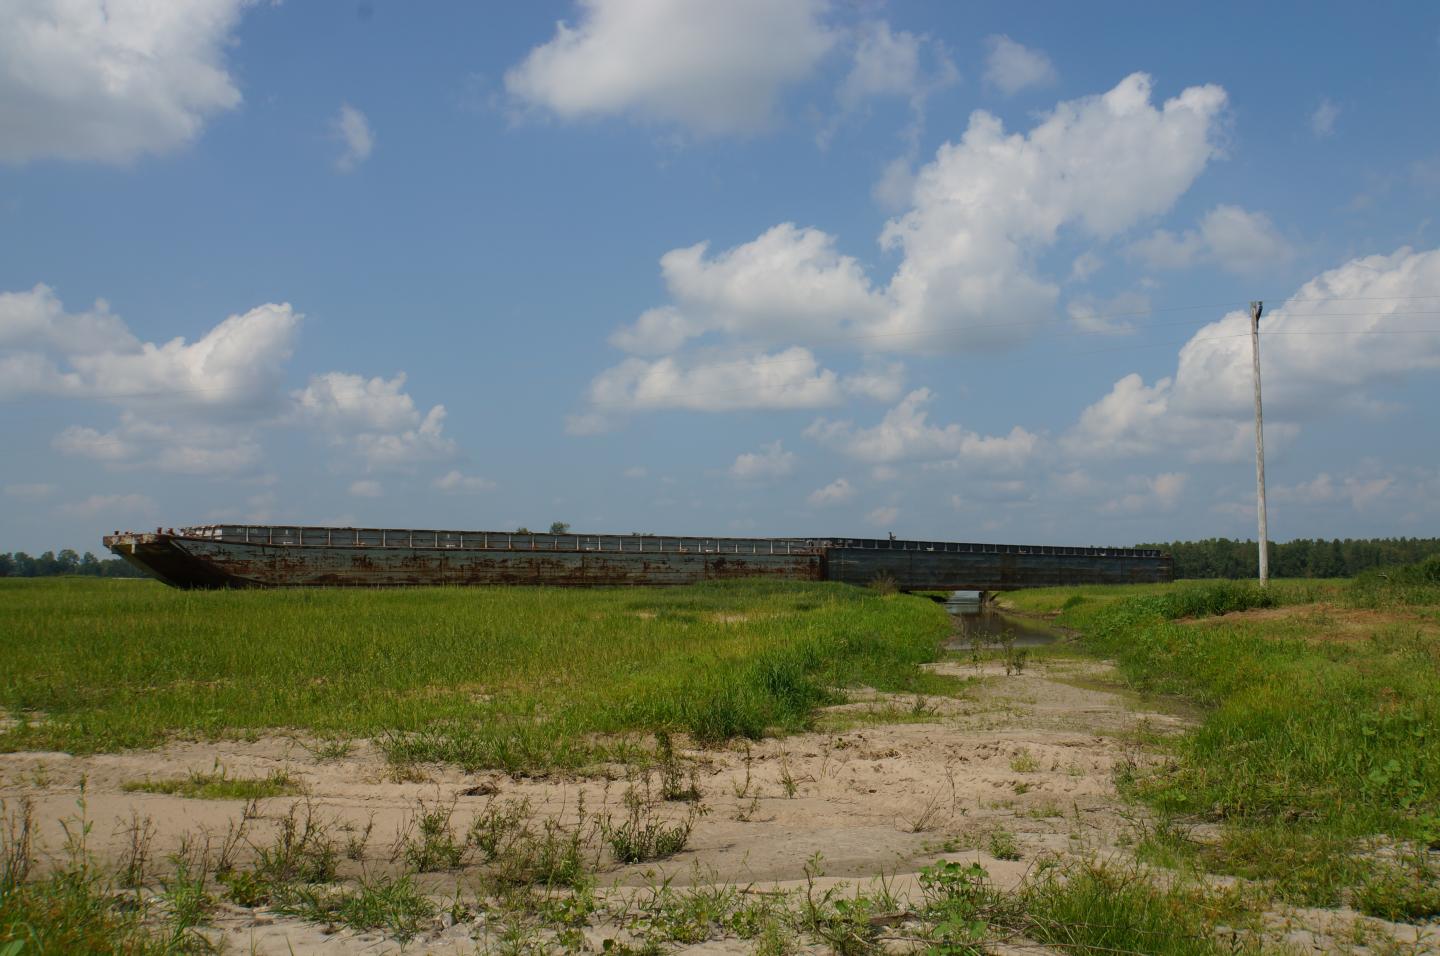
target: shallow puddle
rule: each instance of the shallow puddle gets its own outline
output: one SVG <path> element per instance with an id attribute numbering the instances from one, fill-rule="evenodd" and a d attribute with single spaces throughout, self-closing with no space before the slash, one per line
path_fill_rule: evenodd
<path id="1" fill-rule="evenodd" d="M 956 592 L 944 604 L 955 623 L 955 631 L 946 648 L 961 650 L 972 648 L 977 640 L 983 648 L 1001 647 L 1012 639 L 1014 647 L 1036 647 L 1054 643 L 1062 637 L 1061 633 L 1039 621 L 1007 615 L 991 606 L 968 598 L 971 592 Z"/>

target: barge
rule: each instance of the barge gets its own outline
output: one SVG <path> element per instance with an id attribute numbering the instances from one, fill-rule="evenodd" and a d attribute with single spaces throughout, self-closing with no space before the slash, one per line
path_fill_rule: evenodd
<path id="1" fill-rule="evenodd" d="M 986 592 L 1048 586 L 1166 582 L 1174 579 L 1171 556 L 1153 549 L 1013 545 L 883 539 L 827 538 L 757 538 L 513 532 L 252 525 L 207 525 L 149 532 L 117 532 L 102 539 L 111 552 L 164 583 L 180 588 L 314 587 L 383 587 L 456 585 L 638 586 L 671 585 L 742 578 L 841 582 L 864 585 L 883 577 L 902 590 L 970 590 Z"/>

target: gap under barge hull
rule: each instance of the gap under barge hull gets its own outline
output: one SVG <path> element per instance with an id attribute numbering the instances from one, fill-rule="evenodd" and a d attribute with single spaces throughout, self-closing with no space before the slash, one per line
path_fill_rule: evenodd
<path id="1" fill-rule="evenodd" d="M 897 589 L 999 591 L 1038 587 L 1173 581 L 1172 557 L 1157 550 L 980 544 L 844 538 L 712 538 L 641 535 L 590 535 L 390 529 L 218 525 L 166 531 L 117 533 L 103 538 L 107 549 L 164 583 L 181 588 L 308 587 L 388 587 L 458 585 L 652 586 L 747 578 L 868 584 L 881 577 L 893 580 Z"/>

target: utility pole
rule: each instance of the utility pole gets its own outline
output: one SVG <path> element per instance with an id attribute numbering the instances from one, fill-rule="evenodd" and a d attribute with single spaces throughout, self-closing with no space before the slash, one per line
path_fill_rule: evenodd
<path id="1" fill-rule="evenodd" d="M 1250 306 L 1255 414 L 1255 427 L 1258 529 L 1259 541 L 1259 582 L 1262 587 L 1267 586 L 1269 578 L 1268 557 L 1268 538 L 1262 413 L 1259 320 L 1263 311 L 1263 301 L 1251 301 Z"/>

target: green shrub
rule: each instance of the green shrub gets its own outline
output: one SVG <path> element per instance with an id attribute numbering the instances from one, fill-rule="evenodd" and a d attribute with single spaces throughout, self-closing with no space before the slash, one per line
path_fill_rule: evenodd
<path id="1" fill-rule="evenodd" d="M 1021 891 L 1026 936 L 1069 953 L 1090 956 L 1119 953 L 1163 954 L 1169 956 L 1217 956 L 1224 953 L 1260 952 L 1258 946 L 1237 940 L 1221 942 L 1212 935 L 1219 919 L 1233 914 L 1228 899 L 1176 883 L 1165 885 L 1137 866 L 1090 863 L 1050 869 Z"/>
<path id="2" fill-rule="evenodd" d="M 1392 921 L 1419 922 L 1440 917 L 1440 870 L 1422 854 L 1415 853 L 1395 862 L 1385 863 L 1372 869 L 1354 893 L 1354 906 L 1368 915 Z"/>
<path id="3" fill-rule="evenodd" d="M 1387 604 L 1440 604 L 1440 554 L 1414 564 L 1396 567 L 1374 569 L 1358 576 L 1348 594 L 1351 603 L 1363 607 L 1378 607 Z"/>

